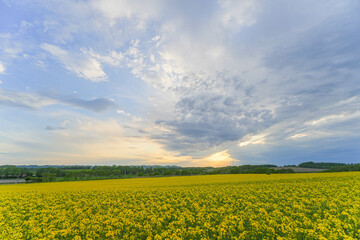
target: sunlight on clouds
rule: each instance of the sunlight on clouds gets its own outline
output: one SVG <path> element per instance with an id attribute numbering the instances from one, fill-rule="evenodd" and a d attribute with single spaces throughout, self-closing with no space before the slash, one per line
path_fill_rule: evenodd
<path id="1" fill-rule="evenodd" d="M 56 131 L 46 131 L 44 136 L 38 135 L 41 133 L 31 133 L 32 137 L 31 144 L 22 146 L 22 154 L 36 157 L 37 162 L 43 164 L 100 164 L 105 162 L 109 163 L 120 164 L 124 163 L 129 164 L 147 164 L 151 165 L 155 164 L 170 165 L 195 166 L 210 166 L 217 167 L 230 165 L 237 161 L 231 157 L 227 150 L 218 152 L 205 157 L 197 158 L 179 155 L 179 152 L 166 150 L 163 145 L 150 138 L 142 136 L 134 136 L 134 130 L 120 125 L 115 119 L 104 121 L 83 118 L 70 120 L 66 119 L 61 122 L 62 128 Z"/>
<path id="2" fill-rule="evenodd" d="M 117 114 L 118 113 L 127 117 L 131 118 L 133 122 L 139 122 L 143 120 L 141 117 L 135 116 L 122 110 L 117 110 Z"/>
<path id="3" fill-rule="evenodd" d="M 93 82 L 107 81 L 107 76 L 103 70 L 102 70 L 100 62 L 93 58 L 88 56 L 84 53 L 79 53 L 71 54 L 57 46 L 45 43 L 41 44 L 41 48 L 53 55 L 54 57 L 58 58 L 65 67 L 69 71 L 73 72 L 80 77 L 84 78 Z"/>
<path id="4" fill-rule="evenodd" d="M 1 61 L 0 63 L 0 74 L 4 74 L 6 69 L 3 63 Z"/>
<path id="5" fill-rule="evenodd" d="M 318 125 L 328 123 L 330 122 L 339 120 L 345 117 L 345 115 L 341 114 L 339 115 L 331 115 L 315 120 L 308 122 L 307 123 L 307 124 L 312 125 Z"/>
<path id="6" fill-rule="evenodd" d="M 230 157 L 230 155 L 227 150 L 219 152 L 213 154 L 206 158 L 203 158 L 210 161 L 220 162 L 218 161 L 228 161 Z"/>
<path id="7" fill-rule="evenodd" d="M 26 150 L 34 155 L 41 152 L 41 160 L 55 163 L 61 160 L 63 164 L 85 164 L 91 162 L 92 164 L 108 160 L 117 160 L 119 165 L 123 161 L 127 161 L 132 159 L 144 161 L 150 164 L 165 164 L 176 163 L 180 161 L 189 160 L 189 157 L 174 157 L 177 153 L 169 152 L 163 149 L 162 145 L 149 138 L 133 136 L 134 130 L 120 125 L 115 119 L 104 121 L 90 119 L 82 117 L 74 120 L 64 120 L 60 125 L 64 128 L 57 131 L 46 131 L 47 139 L 51 139 L 51 141 L 37 143 L 43 149 L 30 148 Z"/>
<path id="8" fill-rule="evenodd" d="M 300 134 L 296 134 L 289 137 L 291 139 L 301 138 L 304 137 L 308 136 L 308 134 L 302 133 L 298 133 Z"/>
<path id="9" fill-rule="evenodd" d="M 226 166 L 233 165 L 234 162 L 239 161 L 235 159 L 231 157 L 231 156 L 228 152 L 228 150 L 224 150 L 224 151 L 217 152 L 209 156 L 202 158 L 194 160 L 192 162 L 199 166 L 204 166 L 221 167 Z"/>
<path id="10" fill-rule="evenodd" d="M 238 145 L 241 147 L 248 146 L 246 145 L 253 144 L 266 144 L 266 140 L 265 135 L 257 135 L 253 136 L 245 136 Z"/>
<path id="11" fill-rule="evenodd" d="M 356 111 L 352 113 L 346 113 L 330 115 L 311 121 L 306 122 L 306 125 L 312 125 L 314 126 L 328 124 L 336 123 L 349 120 L 351 119 L 358 118 L 360 117 L 360 111 Z"/>
<path id="12" fill-rule="evenodd" d="M 172 159 L 167 159 L 167 157 L 173 157 L 160 147 L 162 146 L 150 139 L 144 138 L 137 138 L 118 136 L 120 137 L 113 137 L 110 139 L 105 139 L 101 141 L 93 142 L 95 143 L 90 142 L 82 144 L 81 149 L 83 150 L 83 154 L 87 156 L 87 158 L 93 159 L 141 159 L 146 161 L 150 161 L 160 163 L 160 162 L 167 163 L 172 162 Z"/>

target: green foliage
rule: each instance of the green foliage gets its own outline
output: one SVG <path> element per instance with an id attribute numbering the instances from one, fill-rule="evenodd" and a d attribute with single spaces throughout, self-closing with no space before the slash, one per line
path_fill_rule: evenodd
<path id="1" fill-rule="evenodd" d="M 309 161 L 311 162 L 305 162 L 298 165 L 299 167 L 310 168 L 314 168 L 327 169 L 340 166 L 346 166 L 346 164 L 344 163 L 338 163 L 322 162 L 316 162 L 318 163 L 313 162 Z"/>
<path id="2" fill-rule="evenodd" d="M 255 173 L 260 174 L 283 173 L 280 171 L 276 171 L 272 168 L 274 167 L 278 167 L 275 165 L 244 165 L 240 166 L 233 166 L 218 168 L 211 169 L 206 173 L 211 174 L 253 174 Z"/>
<path id="3" fill-rule="evenodd" d="M 336 166 L 331 168 L 326 171 L 330 172 L 337 172 L 354 171 L 360 171 L 360 164 L 346 164 L 348 165 Z"/>
<path id="4" fill-rule="evenodd" d="M 42 181 L 45 182 L 54 182 L 56 179 L 56 173 L 45 173 L 44 175 L 43 173 Z"/>
<path id="5" fill-rule="evenodd" d="M 274 174 L 275 173 L 295 173 L 293 169 L 279 169 L 275 170 Z"/>
<path id="6" fill-rule="evenodd" d="M 64 177 L 66 173 L 66 171 L 59 168 L 51 167 L 47 167 L 49 168 L 38 168 L 36 171 L 36 176 L 39 177 L 44 177 L 45 174 L 50 173 L 56 176 L 57 177 Z"/>
<path id="7" fill-rule="evenodd" d="M 48 166 L 39 166 L 33 165 L 29 168 L 23 166 L 19 167 L 11 165 L 0 166 L 0 176 L 2 179 L 11 178 L 26 178 L 26 182 L 42 182 L 65 181 L 87 180 L 106 179 L 161 176 L 177 176 L 200 175 L 229 174 L 271 174 L 294 173 L 293 169 L 279 169 L 275 170 L 276 165 L 265 164 L 267 165 L 251 165 L 233 166 L 213 168 L 214 167 L 189 167 L 167 166 L 95 166 L 90 168 L 89 166 L 56 166 L 52 167 Z M 298 165 L 301 167 L 314 168 L 327 168 L 327 172 L 360 171 L 360 164 L 328 163 L 324 162 L 318 163 L 310 162 L 306 162 Z"/>
<path id="8" fill-rule="evenodd" d="M 12 178 L 16 178 L 23 177 L 32 176 L 33 173 L 30 171 L 26 169 L 15 167 L 17 166 L 9 165 L 2 165 L 4 166 L 0 166 L 0 177 L 3 179 Z"/>
<path id="9" fill-rule="evenodd" d="M 26 177 L 25 180 L 28 184 L 29 183 L 42 182 L 42 178 L 40 177 Z"/>

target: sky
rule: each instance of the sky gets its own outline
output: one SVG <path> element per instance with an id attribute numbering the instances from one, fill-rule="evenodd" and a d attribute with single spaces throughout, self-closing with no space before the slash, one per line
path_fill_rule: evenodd
<path id="1" fill-rule="evenodd" d="M 0 164 L 122 165 L 225 166 L 229 165 L 262 164 L 290 165 L 310 161 L 360 163 L 360 2 L 356 0 L 294 0 L 217 0 L 153 0 L 149 1 L 129 0 L 48 1 L 32 0 L 15 1 L 0 0 Z"/>

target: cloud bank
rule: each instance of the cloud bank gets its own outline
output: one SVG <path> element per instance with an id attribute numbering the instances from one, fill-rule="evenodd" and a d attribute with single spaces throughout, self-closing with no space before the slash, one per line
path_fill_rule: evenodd
<path id="1" fill-rule="evenodd" d="M 162 162 L 177 162 L 183 165 L 213 163 L 209 157 L 223 159 L 222 164 L 255 163 L 277 163 L 294 164 L 300 161 L 357 161 L 360 140 L 359 107 L 360 96 L 359 77 L 360 5 L 356 0 L 336 1 L 257 1 L 233 1 L 229 0 L 189 2 L 184 1 L 93 1 L 83 2 L 64 1 L 60 4 L 54 0 L 46 3 L 10 3 L 14 10 L 26 6 L 30 9 L 40 9 L 36 16 L 18 20 L 18 26 L 1 33 L 1 61 L 7 64 L 0 65 L 2 85 L 0 100 L 2 106 L 41 110 L 46 106 L 70 106 L 75 119 L 91 118 L 95 121 L 114 122 L 125 129 L 117 141 L 128 139 L 144 146 L 142 154 L 136 154 L 136 159 L 151 160 L 151 154 L 146 146 L 152 146 L 164 156 L 155 158 Z M 37 82 L 33 79 L 27 80 L 20 74 L 13 77 L 14 85 L 7 77 L 14 73 L 15 66 L 34 61 L 43 66 L 36 71 L 30 69 L 26 70 L 39 76 L 60 74 L 62 83 L 58 80 Z M 57 124 L 65 119 L 58 119 L 53 123 L 45 123 L 43 128 L 49 129 L 48 134 L 64 134 L 70 129 L 63 129 Z M 96 154 L 101 160 L 131 157 L 116 151 L 111 155 Z M 81 98 L 71 93 L 75 88 L 86 93 Z M 22 89 L 25 84 L 36 90 L 31 92 Z M 85 115 L 80 109 L 90 110 Z"/>

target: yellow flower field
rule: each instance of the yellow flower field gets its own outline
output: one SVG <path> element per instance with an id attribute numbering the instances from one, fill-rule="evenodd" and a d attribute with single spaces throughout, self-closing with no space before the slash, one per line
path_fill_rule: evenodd
<path id="1" fill-rule="evenodd" d="M 50 183 L 9 185 L 0 186 L 0 239 L 337 239 L 360 239 L 360 172 L 343 173 L 292 174 L 274 175 L 225 175 L 149 178 Z"/>

